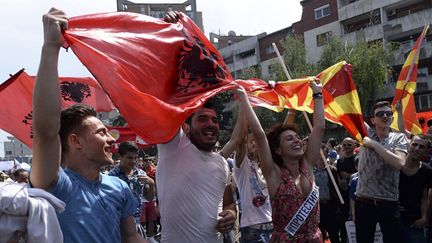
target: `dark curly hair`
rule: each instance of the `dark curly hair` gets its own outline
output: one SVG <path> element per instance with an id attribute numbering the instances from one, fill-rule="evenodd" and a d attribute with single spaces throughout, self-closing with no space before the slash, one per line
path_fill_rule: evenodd
<path id="1" fill-rule="evenodd" d="M 275 124 L 267 133 L 267 138 L 272 156 L 274 162 L 280 167 L 282 167 L 283 163 L 281 156 L 276 153 L 276 149 L 280 147 L 280 137 L 283 132 L 287 130 L 291 130 L 297 133 L 298 133 L 298 127 L 294 124 L 285 124 L 287 125 L 279 124 Z"/>

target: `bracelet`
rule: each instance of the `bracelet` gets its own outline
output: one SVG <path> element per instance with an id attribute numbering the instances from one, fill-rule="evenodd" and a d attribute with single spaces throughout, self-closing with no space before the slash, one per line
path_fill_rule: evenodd
<path id="1" fill-rule="evenodd" d="M 316 92 L 318 93 L 313 93 L 312 98 L 315 99 L 322 99 L 323 97 L 322 92 Z"/>

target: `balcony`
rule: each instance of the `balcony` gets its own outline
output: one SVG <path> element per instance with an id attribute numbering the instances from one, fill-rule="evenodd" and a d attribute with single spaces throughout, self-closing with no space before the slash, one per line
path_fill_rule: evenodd
<path id="1" fill-rule="evenodd" d="M 351 2 L 353 1 L 348 1 L 348 4 L 345 0 L 340 0 L 341 4 L 339 10 L 338 8 L 339 21 L 341 21 L 355 17 L 369 12 L 373 10 L 381 8 L 386 6 L 395 4 L 400 2 L 407 1 L 405 0 L 381 0 L 377 1 L 373 0 L 362 0 Z"/>
<path id="2" fill-rule="evenodd" d="M 408 50 L 402 46 L 395 52 L 394 57 L 394 59 L 389 63 L 393 66 L 403 65 L 406 59 L 406 58 L 411 50 Z M 421 61 L 422 59 L 431 58 L 432 56 L 432 42 L 424 42 L 421 47 L 420 52 L 419 60 Z"/>
<path id="3" fill-rule="evenodd" d="M 365 41 L 367 42 L 375 40 L 380 39 L 383 37 L 382 29 L 382 25 L 380 23 L 379 25 L 375 25 L 356 31 L 349 33 L 346 34 L 341 37 L 341 39 L 349 42 L 350 43 L 355 43 L 361 41 Z"/>
<path id="4" fill-rule="evenodd" d="M 404 32 L 406 32 L 415 29 L 422 29 L 425 24 L 430 22 L 430 17 L 432 13 L 432 9 L 425 9 L 425 10 L 418 12 L 389 21 L 385 22 L 384 25 L 389 26 L 394 26 L 401 25 L 401 30 L 399 27 L 398 32 L 400 33 L 392 33 L 386 37 L 389 39 L 395 39 L 391 37 L 400 35 Z"/>
<path id="5" fill-rule="evenodd" d="M 417 82 L 416 92 L 414 93 L 423 93 L 432 90 L 432 75 L 427 75 L 429 76 L 418 77 Z M 385 88 L 382 95 L 380 96 L 383 98 L 389 98 L 393 97 L 395 92 L 396 82 L 392 82 L 385 85 Z"/>

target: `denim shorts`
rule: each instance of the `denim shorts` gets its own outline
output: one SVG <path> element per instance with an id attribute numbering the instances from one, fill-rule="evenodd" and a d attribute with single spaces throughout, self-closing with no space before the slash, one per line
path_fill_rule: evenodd
<path id="1" fill-rule="evenodd" d="M 270 223 L 265 223 L 261 225 L 248 226 L 240 228 L 241 235 L 240 242 L 242 243 L 246 243 L 263 242 L 268 243 L 270 240 L 271 236 L 273 232 L 273 228 Z"/>

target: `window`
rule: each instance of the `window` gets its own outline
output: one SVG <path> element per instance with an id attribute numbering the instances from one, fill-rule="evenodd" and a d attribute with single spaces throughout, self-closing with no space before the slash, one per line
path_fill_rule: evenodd
<path id="1" fill-rule="evenodd" d="M 239 54 L 240 59 L 241 58 L 245 58 L 255 55 L 255 49 L 251 49 L 251 50 L 246 51 Z"/>
<path id="2" fill-rule="evenodd" d="M 431 108 L 432 100 L 432 95 L 424 94 L 426 95 L 419 95 L 414 98 L 417 111 L 426 110 L 430 109 Z"/>
<path id="3" fill-rule="evenodd" d="M 127 11 L 128 10 L 128 6 L 126 4 L 122 4 L 122 9 L 123 11 Z"/>
<path id="4" fill-rule="evenodd" d="M 429 75 L 428 72 L 428 67 L 421 67 L 423 68 L 418 68 L 418 76 L 420 77 L 424 77 Z"/>
<path id="5" fill-rule="evenodd" d="M 314 10 L 315 14 L 315 20 L 318 20 L 319 19 L 330 15 L 330 7 L 328 3 L 327 5 L 325 5 L 321 7 Z"/>
<path id="6" fill-rule="evenodd" d="M 12 151 L 5 151 L 5 154 L 8 155 L 12 155 Z"/>
<path id="7" fill-rule="evenodd" d="M 165 11 L 159 11 L 151 10 L 150 12 L 150 16 L 154 17 L 155 18 L 164 18 L 165 15 Z"/>
<path id="8" fill-rule="evenodd" d="M 228 57 L 224 58 L 223 58 L 226 64 L 229 64 L 234 62 L 233 56 Z"/>
<path id="9" fill-rule="evenodd" d="M 270 45 L 268 46 L 267 46 L 266 50 L 266 54 L 271 54 L 275 52 L 275 50 L 273 46 L 274 45 Z"/>
<path id="10" fill-rule="evenodd" d="M 331 36 L 331 32 L 326 32 L 321 34 L 320 34 L 316 36 L 317 42 L 317 46 L 322 46 L 327 44 L 328 43 L 329 43 Z"/>

